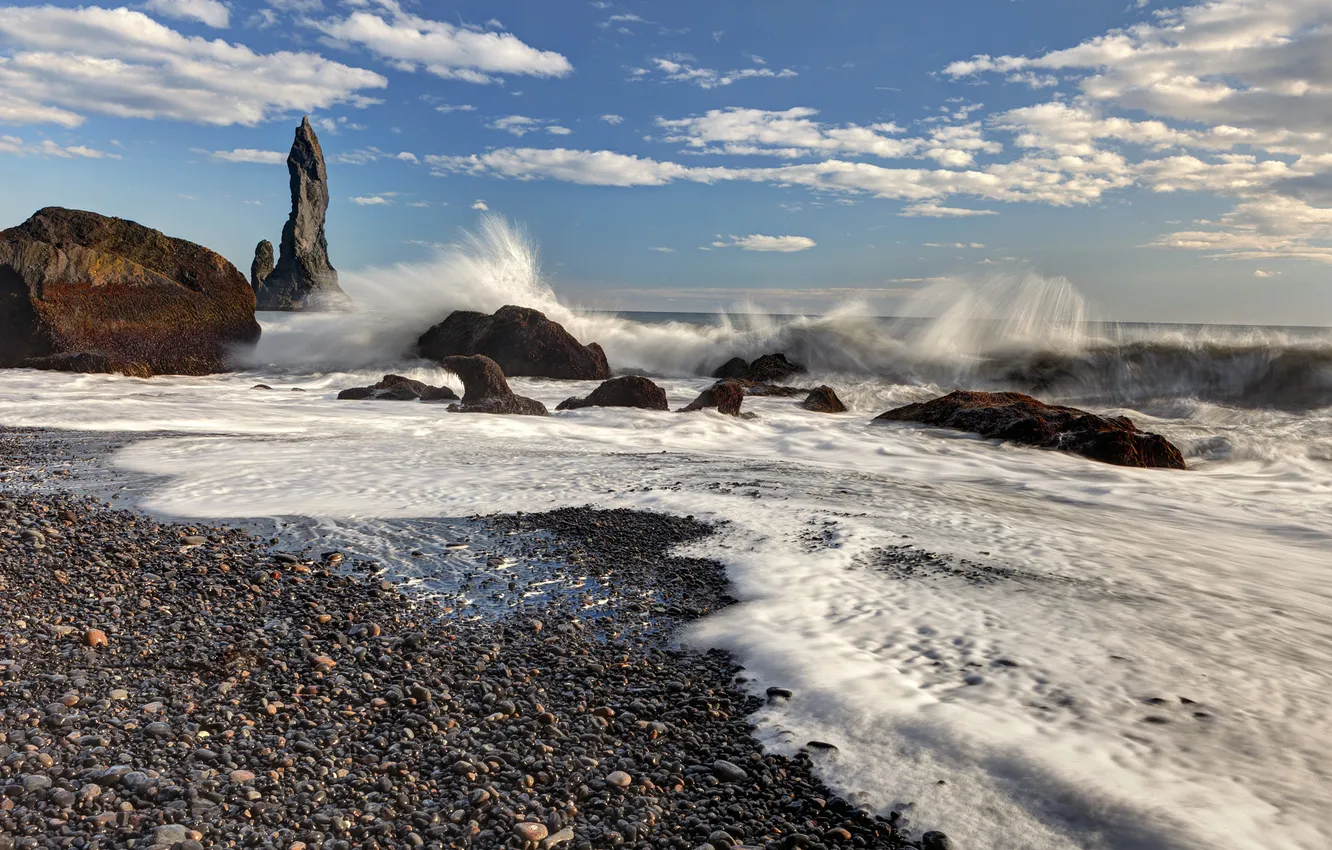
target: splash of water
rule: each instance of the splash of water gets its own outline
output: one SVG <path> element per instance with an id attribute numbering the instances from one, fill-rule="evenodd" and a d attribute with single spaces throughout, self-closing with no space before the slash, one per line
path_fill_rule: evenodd
<path id="1" fill-rule="evenodd" d="M 709 323 L 634 321 L 616 314 L 580 309 L 561 300 L 543 277 L 537 245 L 523 228 L 498 215 L 485 215 L 475 231 L 467 231 L 428 261 L 346 273 L 342 283 L 362 309 L 355 313 L 269 314 L 259 348 L 244 355 L 244 365 L 256 369 L 321 372 L 404 367 L 419 334 L 457 309 L 491 312 L 508 303 L 535 308 L 566 327 L 580 341 L 601 343 L 615 369 L 669 377 L 704 376 L 730 358 L 781 352 L 810 367 L 813 379 L 834 382 L 871 406 L 899 398 L 884 385 L 919 389 L 922 395 L 953 388 L 1013 389 L 1064 401 L 1127 406 L 1188 397 L 1227 404 L 1305 409 L 1332 404 L 1332 338 L 1325 333 L 1300 336 L 1277 329 L 1228 329 L 1151 325 L 1128 326 L 1102 322 L 1069 280 L 1030 273 L 936 284 L 918 292 L 892 321 L 870 316 L 864 304 L 847 303 L 821 316 L 777 317 L 749 312 L 719 314 Z"/>

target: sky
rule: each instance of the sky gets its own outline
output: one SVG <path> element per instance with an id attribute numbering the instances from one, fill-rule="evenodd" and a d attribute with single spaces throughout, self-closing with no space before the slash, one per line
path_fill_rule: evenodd
<path id="1" fill-rule="evenodd" d="M 1023 277 L 1068 278 L 1101 317 L 1121 320 L 1332 325 L 1332 3 L 1327 0 L 1227 0 L 1174 4 L 1145 0 L 729 0 L 725 2 L 302 0 L 150 0 L 129 6 L 0 4 L 0 226 L 16 225 L 44 205 L 69 206 L 129 218 L 216 249 L 247 272 L 258 239 L 277 241 L 289 209 L 285 157 L 301 115 L 310 115 L 328 160 L 331 201 L 327 225 L 332 263 L 345 270 L 423 261 L 489 210 L 520 222 L 538 243 L 550 283 L 571 301 L 605 308 L 686 311 L 732 308 L 814 313 L 851 300 L 878 314 L 895 314 L 933 288 Z"/>

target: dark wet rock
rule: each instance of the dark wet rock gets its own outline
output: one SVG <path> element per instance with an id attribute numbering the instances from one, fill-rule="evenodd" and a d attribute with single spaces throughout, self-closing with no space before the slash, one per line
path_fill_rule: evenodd
<path id="1" fill-rule="evenodd" d="M 306 116 L 298 128 L 287 161 L 292 208 L 282 233 L 278 261 L 257 292 L 259 310 L 308 311 L 347 309 L 351 302 L 339 285 L 337 273 L 329 261 L 325 225 L 329 199 L 326 165 L 318 139 Z"/>
<path id="2" fill-rule="evenodd" d="M 801 405 L 805 409 L 813 412 L 828 413 L 842 413 L 847 411 L 846 407 L 841 401 L 831 387 L 823 385 L 811 391 Z"/>
<path id="3" fill-rule="evenodd" d="M 491 315 L 470 311 L 456 311 L 424 333 L 418 340 L 417 349 L 420 356 L 440 362 L 449 357 L 483 355 L 497 363 L 506 376 L 585 380 L 603 380 L 610 377 L 610 370 L 604 353 L 598 344 L 582 345 L 559 324 L 535 309 L 508 305 Z"/>
<path id="4" fill-rule="evenodd" d="M 375 384 L 368 387 L 349 388 L 340 392 L 336 398 L 343 400 L 360 400 L 364 399 L 410 401 L 415 400 L 430 401 L 455 400 L 459 398 L 452 389 L 446 386 L 435 387 L 420 381 L 393 374 L 388 374 Z"/>
<path id="5" fill-rule="evenodd" d="M 742 383 L 732 380 L 723 380 L 704 390 L 693 402 L 681 409 L 681 412 L 691 412 L 711 408 L 717 408 L 721 413 L 738 417 L 745 395 L 745 389 Z"/>
<path id="6" fill-rule="evenodd" d="M 805 366 L 789 361 L 783 353 L 775 353 L 761 356 L 750 364 L 744 378 L 749 381 L 760 383 L 779 383 L 794 375 L 805 371 Z"/>
<path id="7" fill-rule="evenodd" d="M 953 844 L 949 838 L 944 833 L 937 831 L 928 831 L 921 836 L 921 846 L 922 850 L 952 850 Z"/>
<path id="8" fill-rule="evenodd" d="M 274 249 L 272 243 L 267 240 L 261 240 L 256 247 L 250 270 L 250 280 L 252 289 L 258 293 L 264 282 L 272 272 L 274 268 Z"/>
<path id="9" fill-rule="evenodd" d="M 556 410 L 564 410 L 595 406 L 608 407 L 628 407 L 664 411 L 669 409 L 665 391 L 648 378 L 639 376 L 623 376 L 607 380 L 585 398 L 571 398 L 560 403 Z"/>
<path id="10" fill-rule="evenodd" d="M 712 768 L 713 775 L 723 782 L 741 782 L 748 779 L 748 774 L 744 769 L 733 763 L 725 760 L 718 760 L 713 763 Z"/>
<path id="11" fill-rule="evenodd" d="M 254 317 L 254 295 L 241 273 L 223 257 L 200 245 L 167 236 L 135 222 L 78 210 L 50 207 L 39 211 L 22 224 L 0 232 L 0 368 L 24 365 L 62 370 L 167 374 L 207 374 L 229 370 L 233 348 L 257 342 L 261 330 Z"/>
<path id="12" fill-rule="evenodd" d="M 739 357 L 734 357 L 719 367 L 712 373 L 712 377 L 719 379 L 746 379 L 750 366 L 749 362 Z"/>
<path id="13" fill-rule="evenodd" d="M 985 437 L 1011 441 L 1042 448 L 1059 450 L 1120 466 L 1185 469 L 1181 451 L 1162 436 L 1139 431 L 1128 417 L 1103 417 L 1073 408 L 1045 404 L 1027 395 L 1012 392 L 994 393 L 971 391 L 957 391 L 928 402 L 912 404 L 883 413 L 875 421 L 913 422 L 971 432 Z"/>
<path id="14" fill-rule="evenodd" d="M 806 395 L 814 391 L 812 389 L 765 383 L 759 383 L 747 381 L 740 381 L 747 396 L 764 397 L 779 397 L 788 398 Z"/>
<path id="15" fill-rule="evenodd" d="M 449 410 L 454 412 L 529 415 L 545 415 L 549 412 L 541 402 L 514 394 L 510 389 L 504 374 L 497 363 L 489 358 L 481 355 L 445 357 L 440 362 L 442 366 L 460 377 L 464 384 L 464 394 L 460 404 L 450 405 Z"/>
<path id="16" fill-rule="evenodd" d="M 142 361 L 118 360 L 102 352 L 88 352 L 84 351 L 29 358 L 22 362 L 22 367 L 41 370 L 91 374 L 121 374 L 131 377 L 147 378 L 153 376 L 153 371 L 149 365 Z"/>

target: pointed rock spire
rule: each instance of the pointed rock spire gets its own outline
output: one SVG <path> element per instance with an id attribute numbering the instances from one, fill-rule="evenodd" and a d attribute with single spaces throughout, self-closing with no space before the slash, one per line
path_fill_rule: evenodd
<path id="1" fill-rule="evenodd" d="M 351 302 L 338 284 L 337 273 L 329 261 L 325 227 L 325 218 L 329 202 L 326 167 L 320 144 L 306 115 L 298 129 L 287 162 L 289 172 L 292 209 L 283 231 L 278 262 L 257 291 L 258 309 L 295 311 L 345 309 Z"/>

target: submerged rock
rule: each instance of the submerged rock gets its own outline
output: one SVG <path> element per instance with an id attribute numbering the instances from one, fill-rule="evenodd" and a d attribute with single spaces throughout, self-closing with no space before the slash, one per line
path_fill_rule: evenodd
<path id="1" fill-rule="evenodd" d="M 505 376 L 587 380 L 605 380 L 611 376 L 605 353 L 597 343 L 582 345 L 558 323 L 551 320 L 538 310 L 508 305 L 491 315 L 470 311 L 456 311 L 424 333 L 418 340 L 417 349 L 420 356 L 440 362 L 450 357 L 482 355 L 497 363 Z"/>
<path id="2" fill-rule="evenodd" d="M 391 374 L 384 376 L 382 380 L 371 386 L 350 388 L 342 391 L 336 396 L 340 400 L 359 400 L 363 399 L 408 401 L 415 400 L 427 401 L 454 400 L 458 399 L 457 394 L 447 386 L 434 386 L 398 375 Z"/>
<path id="3" fill-rule="evenodd" d="M 274 269 L 274 251 L 272 243 L 267 240 L 261 240 L 256 247 L 250 270 L 250 280 L 252 289 L 258 293 L 264 282 Z"/>
<path id="4" fill-rule="evenodd" d="M 1139 431 L 1128 417 L 1103 417 L 1073 408 L 1045 404 L 1027 395 L 1013 392 L 994 393 L 971 391 L 957 391 L 928 402 L 911 404 L 881 414 L 875 421 L 914 422 L 971 432 L 983 436 L 1082 455 L 1091 459 L 1121 466 L 1184 469 L 1185 464 L 1180 450 L 1160 435 Z"/>
<path id="5" fill-rule="evenodd" d="M 255 297 L 243 276 L 229 261 L 209 249 L 133 222 L 85 211 L 49 207 L 39 211 L 21 225 L 0 232 L 0 368 L 21 365 L 75 371 L 118 371 L 136 375 L 155 373 L 208 374 L 228 370 L 233 347 L 257 342 L 261 331 L 254 317 Z"/>
<path id="6" fill-rule="evenodd" d="M 841 401 L 831 387 L 823 385 L 811 391 L 805 400 L 801 403 L 801 407 L 812 412 L 831 413 L 842 413 L 847 411 L 846 407 Z"/>
<path id="7" fill-rule="evenodd" d="M 460 377 L 464 384 L 464 394 L 460 404 L 449 405 L 452 412 L 527 415 L 547 415 L 548 411 L 541 402 L 514 394 L 509 387 L 504 374 L 497 363 L 484 355 L 446 357 L 440 361 L 442 366 Z"/>
<path id="8" fill-rule="evenodd" d="M 716 408 L 722 413 L 727 415 L 738 416 L 745 396 L 745 389 L 742 383 L 732 380 L 723 380 L 704 390 L 693 402 L 681 409 L 681 412 L 692 412 L 709 408 Z"/>
<path id="9" fill-rule="evenodd" d="M 567 410 L 593 406 L 610 407 L 626 407 L 664 411 L 669 409 L 665 391 L 648 378 L 640 376 L 623 376 L 606 381 L 585 398 L 570 398 L 560 403 L 556 410 Z"/>
<path id="10" fill-rule="evenodd" d="M 351 302 L 339 285 L 337 273 L 329 261 L 324 219 L 330 202 L 325 162 L 318 139 L 306 116 L 298 128 L 287 160 L 292 208 L 282 233 L 279 260 L 257 291 L 258 310 L 309 311 L 346 309 Z"/>

